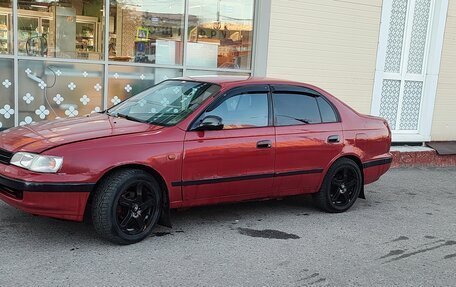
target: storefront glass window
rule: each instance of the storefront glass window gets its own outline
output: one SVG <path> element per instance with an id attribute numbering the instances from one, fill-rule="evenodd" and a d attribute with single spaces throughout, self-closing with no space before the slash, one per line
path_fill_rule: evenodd
<path id="1" fill-rule="evenodd" d="M 110 26 L 109 59 L 115 61 L 135 62 L 172 65 L 177 64 L 182 64 L 183 37 L 185 0 L 167 0 L 153 1 L 123 0 L 121 1 L 111 1 L 110 14 Z"/>
<path id="2" fill-rule="evenodd" d="M 229 72 L 221 71 L 214 71 L 196 70 L 187 70 L 186 72 L 186 76 L 239 76 L 247 78 L 250 77 L 250 73 Z"/>
<path id="3" fill-rule="evenodd" d="M 19 55 L 30 56 L 51 57 L 73 59 L 99 60 L 103 59 L 103 34 L 102 29 L 104 21 L 103 13 L 104 1 L 100 0 L 92 1 L 71 0 L 63 1 L 26 0 L 18 2 L 18 47 Z"/>
<path id="4" fill-rule="evenodd" d="M 0 59 L 0 130 L 14 126 L 15 113 L 14 98 L 14 85 L 13 81 L 14 77 L 13 68 L 13 60 L 7 59 Z"/>
<path id="5" fill-rule="evenodd" d="M 80 116 L 103 110 L 103 65 L 40 61 L 20 60 L 18 65 L 19 73 L 19 125 L 50 119 Z"/>
<path id="6" fill-rule="evenodd" d="M 127 66 L 109 65 L 109 85 L 108 90 L 109 94 L 108 99 L 108 107 L 115 105 L 126 99 L 139 93 L 165 80 L 182 76 L 182 71 L 177 69 L 154 68 L 144 67 L 135 67 Z"/>
<path id="7" fill-rule="evenodd" d="M 255 0 L 112 0 L 108 2 L 104 0 L 38 0 L 0 1 L 0 129 L 51 119 L 79 116 L 104 110 L 165 80 L 182 76 L 227 75 L 249 77 L 252 72 L 253 22 Z"/>
<path id="8" fill-rule="evenodd" d="M 189 31 L 187 51 L 187 65 L 194 67 L 218 68 L 233 69 L 250 69 L 251 65 L 252 51 L 254 0 L 189 0 Z"/>
<path id="9" fill-rule="evenodd" d="M 13 43 L 12 38 L 13 33 L 12 30 L 12 10 L 11 5 L 12 1 L 0 1 L 0 54 L 13 54 L 12 43 Z"/>

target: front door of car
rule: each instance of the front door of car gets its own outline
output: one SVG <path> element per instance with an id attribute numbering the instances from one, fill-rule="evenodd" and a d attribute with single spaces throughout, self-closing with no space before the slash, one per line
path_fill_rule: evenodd
<path id="1" fill-rule="evenodd" d="M 276 159 L 275 168 L 276 174 L 275 185 L 276 195 L 290 195 L 311 192 L 315 192 L 324 175 L 323 171 L 334 158 L 342 151 L 344 139 L 339 115 L 336 109 L 324 96 L 309 88 L 284 85 L 277 85 L 272 87 L 273 92 L 274 120 L 276 128 Z"/>
<path id="2" fill-rule="evenodd" d="M 229 91 L 216 99 L 194 123 L 186 135 L 184 143 L 183 171 L 181 184 L 183 189 L 183 196 L 185 201 L 192 201 L 196 204 L 200 203 L 229 201 L 234 199 L 266 197 L 273 194 L 274 157 L 275 135 L 272 123 L 272 110 L 270 106 L 270 99 L 269 86 L 265 85 L 238 88 Z M 196 130 L 203 123 L 205 119 L 220 119 L 223 125 L 223 129 L 203 128 Z"/>

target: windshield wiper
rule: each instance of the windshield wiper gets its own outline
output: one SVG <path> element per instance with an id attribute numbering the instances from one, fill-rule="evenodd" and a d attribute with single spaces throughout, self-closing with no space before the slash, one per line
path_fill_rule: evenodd
<path id="1" fill-rule="evenodd" d="M 124 118 L 128 120 L 144 123 L 147 123 L 147 121 L 133 117 L 125 114 L 119 113 L 118 113 L 113 116 L 118 117 Z"/>
<path id="2" fill-rule="evenodd" d="M 165 124 L 161 122 L 151 121 L 146 121 L 147 123 L 153 125 L 158 126 L 162 126 L 162 127 L 166 126 Z"/>
<path id="3" fill-rule="evenodd" d="M 146 122 L 150 124 L 152 124 L 158 126 L 167 126 L 166 124 L 169 118 L 175 115 L 171 115 L 167 117 L 159 116 L 160 117 L 155 116 L 145 121 Z"/>

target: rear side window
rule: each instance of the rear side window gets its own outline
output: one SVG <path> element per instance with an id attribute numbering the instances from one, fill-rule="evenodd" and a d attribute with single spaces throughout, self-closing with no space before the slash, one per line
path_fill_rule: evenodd
<path id="1" fill-rule="evenodd" d="M 321 115 L 322 119 L 322 122 L 327 123 L 333 123 L 338 121 L 338 117 L 337 117 L 335 112 L 331 105 L 325 99 L 321 97 L 318 97 L 317 100 Z"/>
<path id="2" fill-rule="evenodd" d="M 273 95 L 274 105 L 274 111 L 275 121 L 277 126 L 299 125 L 306 124 L 317 124 L 322 122 L 317 101 L 318 97 L 310 96 L 302 94 L 281 93 L 277 93 Z"/>

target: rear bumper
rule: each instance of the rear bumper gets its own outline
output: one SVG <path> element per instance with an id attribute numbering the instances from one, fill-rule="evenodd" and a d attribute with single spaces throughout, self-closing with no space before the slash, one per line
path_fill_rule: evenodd
<path id="1" fill-rule="evenodd" d="M 0 199 L 12 206 L 32 214 L 75 221 L 82 221 L 87 201 L 94 184 L 88 183 L 56 183 L 34 182 L 23 181 L 10 178 L 0 175 Z"/>
<path id="2" fill-rule="evenodd" d="M 381 176 L 387 172 L 391 166 L 392 162 L 392 156 L 387 156 L 389 157 L 384 157 L 377 159 L 369 161 L 363 163 L 364 178 L 364 182 L 365 184 L 369 184 L 374 182 L 378 180 Z"/>

